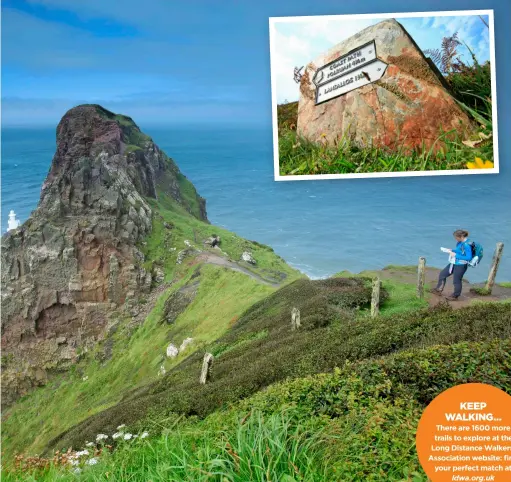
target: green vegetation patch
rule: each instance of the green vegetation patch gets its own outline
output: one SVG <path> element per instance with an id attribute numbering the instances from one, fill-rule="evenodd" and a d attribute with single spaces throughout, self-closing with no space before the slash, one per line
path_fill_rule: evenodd
<path id="1" fill-rule="evenodd" d="M 179 186 L 181 194 L 189 208 L 189 211 L 196 217 L 200 219 L 201 217 L 201 209 L 199 203 L 199 197 L 197 192 L 193 184 L 182 174 L 178 172 L 177 177 Z"/>
<path id="2" fill-rule="evenodd" d="M 187 273 L 159 297 L 154 308 L 142 325 L 137 328 L 129 329 L 131 319 L 120 319 L 116 332 L 81 360 L 70 372 L 58 377 L 46 386 L 37 389 L 4 412 L 2 419 L 2 436 L 4 456 L 9 459 L 16 452 L 25 451 L 33 454 L 39 451 L 53 438 L 66 429 L 99 412 L 118 403 L 127 392 L 157 380 L 160 367 L 170 370 L 192 353 L 220 337 L 247 308 L 272 292 L 273 288 L 258 282 L 243 274 L 215 266 L 201 267 L 200 276 L 193 277 L 196 272 L 195 268 L 189 268 Z M 179 314 L 172 325 L 162 323 L 165 301 L 175 293 L 199 280 L 196 297 L 185 311 Z M 165 354 L 167 345 L 171 342 L 179 347 L 183 340 L 192 337 L 194 341 L 185 352 L 174 359 L 167 358 Z M 111 349 L 111 356 L 104 360 L 104 349 Z"/>
<path id="3" fill-rule="evenodd" d="M 194 258 L 198 253 L 192 254 L 186 258 L 180 266 L 176 262 L 180 251 L 186 249 L 185 240 L 191 243 L 196 249 L 239 262 L 244 251 L 250 251 L 257 263 L 254 267 L 245 263 L 244 268 L 265 280 L 271 283 L 289 283 L 300 277 L 305 277 L 299 271 L 291 267 L 269 247 L 240 237 L 234 233 L 213 225 L 191 216 L 187 209 L 164 193 L 159 190 L 158 200 L 146 199 L 156 214 L 153 217 L 153 228 L 144 245 L 138 246 L 146 257 L 145 268 L 151 270 L 154 264 L 161 266 L 169 280 L 180 276 L 182 271 L 186 271 L 189 267 L 189 263 L 194 263 Z M 215 234 L 221 238 L 220 250 L 206 248 L 202 242 Z"/>
<path id="4" fill-rule="evenodd" d="M 215 344 L 191 355 L 162 379 L 127 397 L 119 404 L 87 420 L 56 439 L 50 444 L 51 448 L 79 446 L 83 441 L 123 423 L 137 427 L 147 426 L 150 421 L 157 424 L 173 413 L 203 417 L 216 410 L 246 397 L 278 381 L 332 370 L 348 361 L 357 361 L 386 355 L 402 350 L 440 344 L 451 344 L 463 341 L 480 341 L 511 337 L 511 306 L 507 304 L 477 305 L 457 310 L 444 307 L 377 318 L 351 318 L 349 310 L 339 308 L 347 302 L 336 303 L 338 293 L 330 300 L 339 310 L 330 312 L 329 323 L 317 323 L 313 309 L 314 305 L 303 301 L 305 283 L 299 280 L 276 293 L 249 309 L 226 335 L 218 339 L 218 345 L 235 344 L 248 334 L 268 330 L 266 337 L 248 343 L 242 348 L 226 352 L 213 362 L 210 380 L 205 386 L 198 383 L 204 351 L 214 351 Z M 310 322 L 304 322 L 302 329 L 291 331 L 291 309 L 295 303 L 302 303 L 304 320 L 310 307 Z M 290 295 L 294 292 L 299 296 L 290 303 Z M 326 288 L 326 299 L 330 295 Z M 307 282 L 312 286 L 317 282 Z"/>
<path id="5" fill-rule="evenodd" d="M 491 294 L 489 290 L 485 287 L 472 287 L 471 289 L 470 287 L 470 292 L 482 296 L 487 296 Z"/>
<path id="6" fill-rule="evenodd" d="M 446 132 L 440 135 L 432 148 L 422 147 L 410 153 L 401 146 L 394 150 L 378 147 L 361 147 L 356 145 L 346 136 L 333 145 L 321 141 L 315 142 L 305 139 L 292 130 L 285 130 L 279 137 L 279 171 L 281 175 L 339 174 L 389 172 L 444 170 L 467 169 L 467 162 L 474 162 L 475 156 L 485 160 L 493 161 L 493 143 L 489 141 L 477 147 L 470 147 L 463 144 L 464 139 L 457 136 L 452 132 Z M 435 153 L 434 148 L 444 145 Z"/>
<path id="7" fill-rule="evenodd" d="M 346 364 L 330 373 L 307 377 L 277 384 L 226 411 L 217 412 L 200 421 L 193 418 L 179 422 L 174 416 L 162 434 L 143 440 L 120 442 L 113 453 L 104 453 L 93 466 L 84 465 L 80 474 L 73 474 L 72 469 L 52 466 L 39 471 L 2 473 L 6 481 L 93 480 L 153 480 L 239 482 L 250 480 L 276 480 L 290 482 L 349 481 L 403 481 L 424 482 L 428 480 L 419 463 L 415 448 L 415 431 L 424 407 L 437 395 L 446 389 L 462 383 L 489 383 L 511 394 L 511 340 L 505 339 L 478 343 L 474 342 L 409 350 L 378 359 Z"/>
<path id="8" fill-rule="evenodd" d="M 140 151 L 144 151 L 139 146 L 130 144 L 128 145 L 126 145 L 124 153 L 127 154 L 133 152 Z"/>
<path id="9" fill-rule="evenodd" d="M 277 113 L 278 127 L 279 133 L 283 132 L 287 130 L 296 130 L 297 125 L 298 109 L 298 102 L 291 102 L 277 105 Z"/>
<path id="10" fill-rule="evenodd" d="M 402 280 L 403 276 L 407 277 L 411 274 L 416 274 L 417 270 L 417 266 L 397 266 L 389 265 L 380 272 L 376 271 L 365 271 L 356 275 L 346 271 L 335 274 L 336 277 L 352 277 L 356 276 L 369 277 L 373 278 L 379 276 L 381 280 L 382 286 L 388 294 L 386 298 L 380 300 L 380 316 L 390 317 L 399 313 L 404 313 L 428 307 L 428 303 L 425 298 L 421 299 L 417 298 L 416 284 Z M 385 275 L 390 274 L 390 278 L 385 278 L 381 275 Z M 369 314 L 365 313 L 366 317 Z"/>

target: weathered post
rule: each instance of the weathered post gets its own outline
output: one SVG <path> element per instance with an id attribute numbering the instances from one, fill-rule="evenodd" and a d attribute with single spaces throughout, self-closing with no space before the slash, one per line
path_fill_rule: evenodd
<path id="1" fill-rule="evenodd" d="M 378 316 L 379 312 L 380 298 L 380 289 L 381 283 L 379 277 L 377 277 L 373 279 L 372 289 L 371 310 L 371 317 L 375 317 Z"/>
<path id="2" fill-rule="evenodd" d="M 299 328 L 300 326 L 300 311 L 295 307 L 294 307 L 291 312 L 291 320 L 292 330 L 295 330 Z"/>
<path id="3" fill-rule="evenodd" d="M 210 370 L 211 364 L 213 360 L 213 355 L 209 353 L 206 353 L 203 360 L 202 370 L 201 371 L 199 383 L 202 384 L 206 384 L 210 374 Z"/>
<path id="4" fill-rule="evenodd" d="M 425 257 L 419 257 L 418 270 L 417 290 L 417 294 L 418 298 L 423 299 L 424 295 L 425 273 L 426 259 Z"/>
<path id="5" fill-rule="evenodd" d="M 485 290 L 487 294 L 491 294 L 495 281 L 495 279 L 501 258 L 504 245 L 502 242 L 498 242 L 496 246 L 496 250 L 495 250 L 486 285 Z"/>

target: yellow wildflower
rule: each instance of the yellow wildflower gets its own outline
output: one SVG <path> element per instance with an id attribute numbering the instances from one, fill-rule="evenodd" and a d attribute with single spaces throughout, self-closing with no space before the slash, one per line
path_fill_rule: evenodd
<path id="1" fill-rule="evenodd" d="M 494 163 L 493 162 L 488 160 L 484 161 L 480 158 L 476 157 L 474 162 L 467 162 L 467 168 L 472 169 L 490 169 L 494 167 Z"/>

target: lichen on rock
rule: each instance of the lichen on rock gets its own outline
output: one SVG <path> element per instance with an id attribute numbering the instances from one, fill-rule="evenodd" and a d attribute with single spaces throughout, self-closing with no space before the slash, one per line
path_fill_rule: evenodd
<path id="1" fill-rule="evenodd" d="M 297 133 L 313 142 L 321 141 L 332 146 L 344 138 L 361 147 L 382 147 L 392 150 L 441 149 L 444 145 L 442 136 L 449 132 L 451 137 L 458 135 L 464 138 L 475 128 L 473 122 L 457 103 L 449 91 L 446 82 L 400 23 L 393 19 L 387 19 L 361 31 L 336 45 L 306 66 L 300 85 L 300 98 L 298 108 Z M 316 85 L 311 81 L 319 68 L 371 41 L 375 42 L 377 59 L 388 65 L 381 79 L 350 91 L 317 105 L 315 101 Z"/>

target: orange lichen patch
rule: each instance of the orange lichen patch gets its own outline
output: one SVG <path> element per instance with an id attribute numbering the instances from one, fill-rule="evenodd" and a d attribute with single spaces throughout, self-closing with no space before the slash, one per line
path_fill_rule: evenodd
<path id="1" fill-rule="evenodd" d="M 403 120 L 400 125 L 396 125 L 390 112 L 386 114 L 385 122 L 386 134 L 384 144 L 390 147 L 399 145 L 412 149 L 424 145 L 428 147 L 435 146 L 435 151 L 444 147 L 443 143 L 437 140 L 441 134 L 454 128 L 460 132 L 460 120 L 465 127 L 461 129 L 470 129 L 470 122 L 468 118 L 453 102 L 450 98 L 445 95 L 441 87 L 431 85 L 418 91 L 415 82 L 408 75 L 401 73 L 395 76 L 396 82 L 393 88 L 399 92 L 405 93 L 410 103 L 419 106 L 409 113 Z M 399 67 L 394 72 L 399 72 Z"/>
<path id="2" fill-rule="evenodd" d="M 412 55 L 403 52 L 400 56 L 388 56 L 387 61 L 391 64 L 389 68 L 393 76 L 392 67 L 397 66 L 402 71 L 418 79 L 437 85 L 441 85 L 440 81 L 433 72 L 425 59 Z"/>
<path id="3" fill-rule="evenodd" d="M 391 64 L 389 65 L 388 65 L 385 73 L 385 77 L 395 77 L 400 72 L 400 68 L 396 65 Z"/>
<path id="4" fill-rule="evenodd" d="M 385 135 L 385 119 L 384 110 L 378 97 L 377 90 L 373 86 L 369 86 L 368 91 L 364 96 L 364 100 L 367 105 L 374 113 L 375 119 L 378 124 L 378 129 L 375 137 L 373 137 L 373 143 L 377 145 L 381 145 L 384 141 Z"/>
<path id="5" fill-rule="evenodd" d="M 393 84 L 383 81 L 380 79 L 375 82 L 375 84 L 393 94 L 400 100 L 406 104 L 409 105 L 411 104 L 411 100 L 408 96 L 403 93 L 403 91 L 394 84 Z"/>

